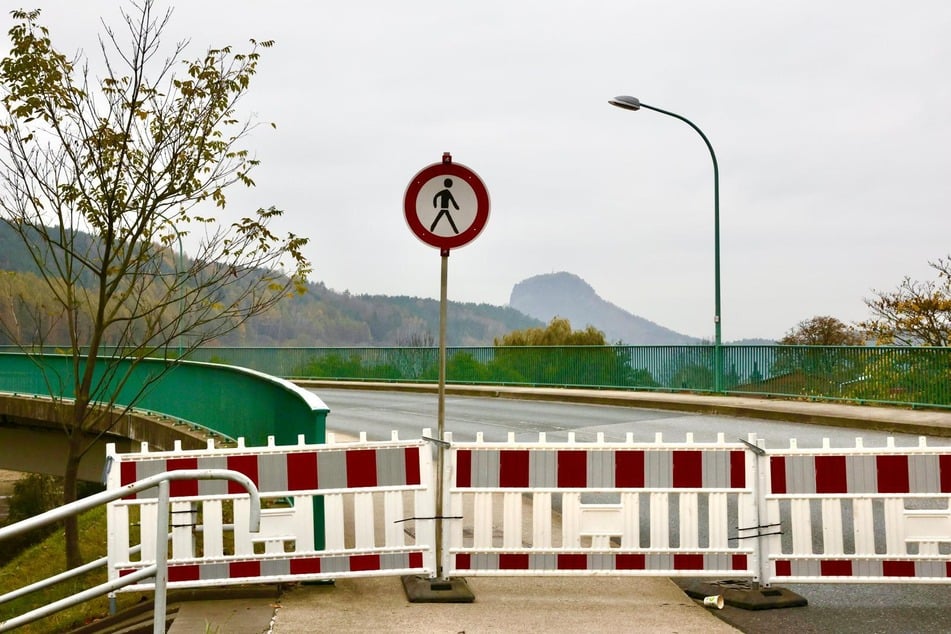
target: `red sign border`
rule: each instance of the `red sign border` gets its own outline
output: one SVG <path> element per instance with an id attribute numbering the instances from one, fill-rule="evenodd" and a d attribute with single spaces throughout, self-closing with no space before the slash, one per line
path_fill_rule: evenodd
<path id="1" fill-rule="evenodd" d="M 451 162 L 441 162 L 432 164 L 422 169 L 411 179 L 404 196 L 404 216 L 411 230 L 422 242 L 442 250 L 447 250 L 463 246 L 477 237 L 484 228 L 488 220 L 490 203 L 487 189 L 480 177 L 473 171 L 462 164 Z M 416 207 L 416 198 L 423 185 L 433 179 L 442 176 L 452 176 L 463 179 L 474 191 L 477 202 L 477 208 L 474 220 L 468 228 L 456 235 L 450 236 L 441 236 L 433 233 L 420 222 Z"/>

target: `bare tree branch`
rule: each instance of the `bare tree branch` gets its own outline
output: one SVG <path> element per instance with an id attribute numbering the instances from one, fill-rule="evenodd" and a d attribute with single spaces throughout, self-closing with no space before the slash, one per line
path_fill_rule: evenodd
<path id="1" fill-rule="evenodd" d="M 49 387 L 70 380 L 72 418 L 62 427 L 69 446 L 66 462 L 67 501 L 74 499 L 79 460 L 92 445 L 87 432 L 111 418 L 118 394 L 130 395 L 121 406 L 130 407 L 160 376 L 135 383 L 132 378 L 140 359 L 151 355 L 167 358 L 166 372 L 177 362 L 171 350 L 189 351 L 230 332 L 294 292 L 302 291 L 310 266 L 302 252 L 306 239 L 293 235 L 277 236 L 269 227 L 283 213 L 272 206 L 229 223 L 216 218 L 228 202 L 226 192 L 232 185 L 254 186 L 251 174 L 258 164 L 244 144 L 255 122 L 239 117 L 236 109 L 256 72 L 261 50 L 272 43 L 251 41 L 247 51 L 237 52 L 230 47 L 210 48 L 195 60 L 184 59 L 185 41 L 166 48 L 161 40 L 172 11 L 157 11 L 154 0 L 137 0 L 122 15 L 125 28 L 118 33 L 107 26 L 98 41 L 105 68 L 102 78 L 92 78 L 85 59 L 70 59 L 56 50 L 38 12 L 15 11 L 9 38 L 13 49 L 0 63 L 0 218 L 18 234 L 30 254 L 44 290 L 42 305 L 28 300 L 0 311 L 0 327 L 26 351 L 58 334 L 73 360 L 71 377 L 46 377 Z M 190 234 L 200 236 L 198 250 L 186 261 L 181 251 L 182 238 Z M 78 541 L 67 525 L 67 558 L 71 565 L 78 561 Z M 177 242 L 180 257 L 171 255 Z"/>

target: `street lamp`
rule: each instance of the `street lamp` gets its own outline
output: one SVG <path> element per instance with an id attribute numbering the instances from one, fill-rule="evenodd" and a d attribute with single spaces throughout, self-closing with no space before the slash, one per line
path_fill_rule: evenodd
<path id="1" fill-rule="evenodd" d="M 721 324 L 720 260 L 719 247 L 719 175 L 717 159 L 712 145 L 701 129 L 688 119 L 678 114 L 642 103 L 639 99 L 631 96 L 618 96 L 608 101 L 611 105 L 628 110 L 636 111 L 643 108 L 655 111 L 683 121 L 698 133 L 708 148 L 713 163 L 714 177 L 714 280 L 715 310 L 714 321 L 715 327 L 714 388 L 715 392 L 721 392 L 723 388 Z"/>

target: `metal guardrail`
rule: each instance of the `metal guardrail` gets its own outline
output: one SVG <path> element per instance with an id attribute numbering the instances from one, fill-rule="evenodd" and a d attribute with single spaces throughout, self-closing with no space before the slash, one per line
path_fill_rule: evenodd
<path id="1" fill-rule="evenodd" d="M 722 345 L 722 364 L 715 363 L 716 346 L 616 346 L 448 347 L 446 381 L 458 384 L 473 384 L 703 392 L 756 396 L 951 408 L 951 347 Z M 438 377 L 438 348 L 353 347 L 324 347 L 320 348 L 201 348 L 191 353 L 189 359 L 237 365 L 284 378 L 410 382 L 436 382 Z M 718 367 L 723 376 L 716 377 Z"/>
<path id="2" fill-rule="evenodd" d="M 664 346 L 612 346 L 448 347 L 446 375 L 449 383 L 523 386 L 680 391 L 951 408 L 951 347 L 726 345 Z M 180 372 L 168 385 L 170 392 L 152 395 L 157 403 L 168 400 L 178 386 L 227 379 L 229 394 L 244 392 L 234 376 L 215 377 L 214 367 L 229 375 L 227 364 L 287 379 L 361 380 L 435 383 L 438 378 L 438 348 L 425 347 L 334 347 L 230 348 L 204 347 L 189 353 L 187 360 L 206 362 Z M 17 355 L 0 353 L 0 389 L 28 392 L 27 386 L 3 385 L 32 377 L 32 366 L 21 371 L 12 365 Z M 224 431 L 228 436 L 258 440 L 275 433 L 280 442 L 293 443 L 298 431 L 279 426 L 273 431 L 242 428 Z M 249 396 L 234 404 L 238 416 L 254 405 L 257 399 Z M 201 412 L 169 412 L 157 406 L 158 411 L 201 422 Z M 271 420 L 274 407 L 255 409 L 259 420 Z M 181 406 L 201 407 L 206 399 L 178 399 Z M 723 363 L 716 363 L 718 349 Z M 307 439 L 320 443 L 321 437 Z"/>
<path id="3" fill-rule="evenodd" d="M 98 506 L 158 486 L 159 493 L 156 534 L 167 534 L 169 522 L 169 482 L 173 480 L 192 480 L 225 479 L 234 481 L 244 487 L 250 495 L 251 509 L 249 516 L 250 532 L 258 532 L 260 525 L 260 499 L 258 491 L 252 480 L 240 472 L 223 469 L 193 469 L 161 473 L 137 481 L 120 488 L 101 492 L 0 529 L 0 540 L 18 535 L 41 526 L 55 522 Z M 0 632 L 6 632 L 54 613 L 151 577 L 155 578 L 155 616 L 153 620 L 153 634 L 164 633 L 167 602 L 166 586 L 168 579 L 168 540 L 159 539 L 156 545 L 155 563 L 115 580 L 107 582 L 5 621 L 0 622 Z M 28 587 L 33 591 L 41 589 L 72 575 L 64 573 Z M 1 603 L 24 595 L 26 588 L 22 588 L 0 597 Z"/>

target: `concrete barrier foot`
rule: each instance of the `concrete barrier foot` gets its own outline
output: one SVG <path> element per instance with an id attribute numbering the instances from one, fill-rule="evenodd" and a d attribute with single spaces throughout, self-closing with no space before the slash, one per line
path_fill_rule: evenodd
<path id="1" fill-rule="evenodd" d="M 700 581 L 691 583 L 683 587 L 684 592 L 690 597 L 702 600 L 707 597 L 721 594 L 724 604 L 747 610 L 757 610 L 774 609 L 806 606 L 809 602 L 803 597 L 787 589 L 776 586 L 762 587 L 757 583 L 746 580 L 720 580 L 718 581 Z"/>
<path id="2" fill-rule="evenodd" d="M 448 578 L 428 577 L 417 575 L 402 576 L 403 587 L 408 601 L 414 603 L 472 603 L 475 597 L 464 578 Z"/>

